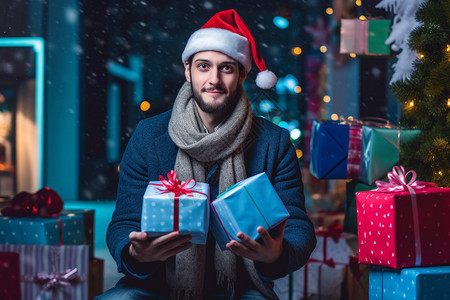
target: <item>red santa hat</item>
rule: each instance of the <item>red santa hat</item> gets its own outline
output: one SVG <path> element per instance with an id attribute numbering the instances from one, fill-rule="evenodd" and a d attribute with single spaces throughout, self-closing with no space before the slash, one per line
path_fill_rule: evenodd
<path id="1" fill-rule="evenodd" d="M 263 89 L 270 89 L 276 85 L 277 79 L 274 73 L 267 69 L 263 58 L 250 31 L 247 26 L 234 9 L 222 11 L 217 13 L 202 27 L 191 35 L 182 54 L 182 62 L 187 61 L 192 54 L 203 51 L 212 50 L 224 53 L 242 64 L 248 73 L 252 65 L 252 58 L 260 71 L 257 76 L 256 81 L 256 85 Z"/>

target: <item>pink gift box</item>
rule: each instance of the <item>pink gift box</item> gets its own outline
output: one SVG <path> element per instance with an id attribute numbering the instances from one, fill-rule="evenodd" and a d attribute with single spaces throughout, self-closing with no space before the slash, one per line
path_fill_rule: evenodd
<path id="1" fill-rule="evenodd" d="M 364 263 L 385 266 L 397 269 L 416 266 L 443 265 L 450 264 L 450 188 L 427 187 L 414 190 L 415 197 L 408 190 L 396 192 L 365 191 L 356 193 L 359 252 L 359 262 Z"/>

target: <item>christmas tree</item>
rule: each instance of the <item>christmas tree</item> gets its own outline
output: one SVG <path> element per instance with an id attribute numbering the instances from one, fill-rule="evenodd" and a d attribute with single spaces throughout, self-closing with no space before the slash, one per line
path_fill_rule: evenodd
<path id="1" fill-rule="evenodd" d="M 391 82 L 391 88 L 393 93 L 399 100 L 402 105 L 402 117 L 400 121 L 401 126 L 420 129 L 423 133 L 415 140 L 401 145 L 400 162 L 407 170 L 416 170 L 419 180 L 435 182 L 438 186 L 450 187 L 450 116 L 449 112 L 450 108 L 450 0 L 428 0 L 421 4 L 416 14 L 416 20 L 420 24 L 413 29 L 409 37 L 408 45 L 411 50 L 415 51 L 417 58 L 412 62 L 413 66 L 411 74 L 402 80 Z"/>

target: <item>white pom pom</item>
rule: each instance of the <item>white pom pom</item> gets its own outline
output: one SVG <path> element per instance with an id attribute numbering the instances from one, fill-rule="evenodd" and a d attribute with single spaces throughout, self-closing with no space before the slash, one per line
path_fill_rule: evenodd
<path id="1" fill-rule="evenodd" d="M 264 70 L 266 71 L 259 72 L 256 78 L 256 85 L 260 88 L 265 89 L 269 89 L 273 88 L 276 84 L 278 79 L 274 73 L 268 70 Z"/>

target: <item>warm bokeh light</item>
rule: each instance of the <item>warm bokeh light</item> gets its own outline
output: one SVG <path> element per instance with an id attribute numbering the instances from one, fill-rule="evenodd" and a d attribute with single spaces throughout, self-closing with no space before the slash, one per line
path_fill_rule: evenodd
<path id="1" fill-rule="evenodd" d="M 323 101 L 326 103 L 329 103 L 331 100 L 330 96 L 327 95 L 323 97 Z"/>
<path id="2" fill-rule="evenodd" d="M 295 47 L 291 49 L 291 53 L 296 56 L 300 55 L 302 53 L 302 49 L 299 47 Z"/>
<path id="3" fill-rule="evenodd" d="M 447 106 L 449 106 L 450 108 L 450 97 L 447 101 Z"/>
<path id="4" fill-rule="evenodd" d="M 324 45 L 323 44 L 320 48 L 320 50 L 322 53 L 326 53 L 327 51 L 327 47 Z"/>
<path id="5" fill-rule="evenodd" d="M 296 149 L 296 152 L 297 158 L 301 158 L 303 155 L 303 151 L 299 149 Z"/>
<path id="6" fill-rule="evenodd" d="M 421 59 L 424 58 L 424 54 L 419 54 L 419 58 Z"/>
<path id="7" fill-rule="evenodd" d="M 120 170 L 120 164 L 118 164 L 117 167 L 117 171 L 119 174 Z"/>
<path id="8" fill-rule="evenodd" d="M 140 105 L 140 109 L 143 111 L 147 111 L 149 110 L 151 105 L 150 104 L 148 101 L 142 101 L 142 103 Z"/>
<path id="9" fill-rule="evenodd" d="M 367 18 L 363 15 L 362 15 L 358 18 L 361 20 L 367 20 Z"/>
<path id="10" fill-rule="evenodd" d="M 349 56 L 353 58 L 357 57 L 356 56 L 356 54 L 354 53 L 350 53 Z"/>
<path id="11" fill-rule="evenodd" d="M 447 45 L 446 51 L 449 52 L 450 52 L 450 45 Z"/>
<path id="12" fill-rule="evenodd" d="M 439 171 L 438 174 L 442 176 L 443 173 L 441 172 L 443 171 Z"/>
<path id="13" fill-rule="evenodd" d="M 333 14 L 333 9 L 329 7 L 329 8 L 326 9 L 326 13 L 329 15 Z"/>
<path id="14" fill-rule="evenodd" d="M 337 121 L 339 117 L 338 116 L 338 115 L 334 113 L 331 115 L 331 119 L 334 121 Z"/>
<path id="15" fill-rule="evenodd" d="M 353 116 L 349 116 L 347 119 L 351 121 L 355 120 L 354 119 L 354 117 Z"/>
<path id="16" fill-rule="evenodd" d="M 412 107 L 414 106 L 414 101 L 410 101 L 409 105 Z"/>
<path id="17" fill-rule="evenodd" d="M 361 6 L 362 5 L 362 1 L 360 0 L 356 0 L 355 3 L 357 6 Z"/>
<path id="18" fill-rule="evenodd" d="M 301 93 L 302 89 L 300 86 L 296 86 L 294 89 L 295 92 L 297 93 Z"/>

